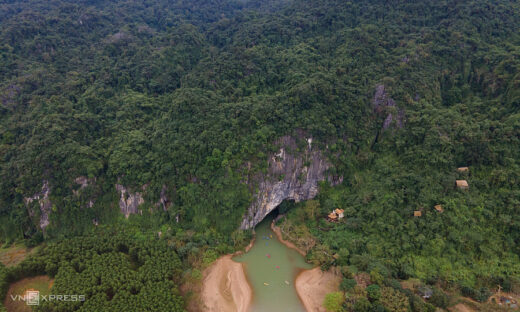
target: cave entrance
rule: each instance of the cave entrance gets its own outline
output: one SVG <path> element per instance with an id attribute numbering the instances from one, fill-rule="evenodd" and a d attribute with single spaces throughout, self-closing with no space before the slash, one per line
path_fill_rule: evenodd
<path id="1" fill-rule="evenodd" d="M 293 200 L 286 199 L 281 202 L 278 206 L 268 213 L 266 217 L 264 219 L 276 220 L 277 217 L 285 214 L 290 210 L 296 206 L 296 202 Z"/>

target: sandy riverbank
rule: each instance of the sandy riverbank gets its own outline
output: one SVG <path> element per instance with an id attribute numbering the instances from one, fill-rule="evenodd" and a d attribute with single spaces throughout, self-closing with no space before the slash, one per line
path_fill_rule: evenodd
<path id="1" fill-rule="evenodd" d="M 252 290 L 247 280 L 244 270 L 243 265 L 232 260 L 231 255 L 227 255 L 220 258 L 205 271 L 201 298 L 205 306 L 205 311 L 216 312 L 226 311 L 247 312 L 252 299 Z"/>
<path id="2" fill-rule="evenodd" d="M 253 297 L 252 289 L 247 280 L 243 264 L 232 261 L 234 254 L 221 257 L 212 265 L 204 271 L 204 276 L 201 297 L 203 303 L 205 307 L 204 311 L 214 312 L 229 311 L 246 312 L 249 308 Z M 324 311 L 323 302 L 326 294 L 338 290 L 340 282 L 340 277 L 330 272 L 322 272 L 319 267 L 309 270 L 304 270 L 297 277 L 295 283 L 295 289 L 305 308 L 309 312 L 320 312 Z M 289 248 L 295 249 L 305 257 L 305 252 L 292 243 L 283 239 L 281 230 L 272 223 L 271 228 L 276 235 L 278 240 Z M 246 252 L 253 246 L 254 240 L 247 246 Z"/>
<path id="3" fill-rule="evenodd" d="M 340 281 L 340 277 L 330 272 L 324 272 L 318 267 L 313 269 L 302 271 L 297 277 L 295 283 L 296 290 L 307 311 L 312 312 L 325 312 L 326 310 L 323 306 L 324 299 L 327 293 L 338 291 Z"/>
<path id="4" fill-rule="evenodd" d="M 295 287 L 299 297 L 308 312 L 325 312 L 326 310 L 323 306 L 323 302 L 326 294 L 333 292 L 338 291 L 341 279 L 342 278 L 330 272 L 324 272 L 318 267 L 314 268 L 314 269 L 302 271 L 297 277 L 295 283 Z M 284 240 L 280 228 L 276 226 L 273 221 L 271 228 L 276 235 L 279 241 L 288 247 L 297 250 L 301 255 L 305 257 L 306 253 L 297 247 L 294 243 Z"/>

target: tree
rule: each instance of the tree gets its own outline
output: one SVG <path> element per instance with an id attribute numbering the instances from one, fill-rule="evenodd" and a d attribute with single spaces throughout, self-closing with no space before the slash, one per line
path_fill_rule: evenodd
<path id="1" fill-rule="evenodd" d="M 377 285 L 374 284 L 370 285 L 366 288 L 368 299 L 372 302 L 379 300 L 381 296 L 381 291 L 379 286 Z"/>
<path id="2" fill-rule="evenodd" d="M 392 288 L 388 287 L 383 287 L 381 291 L 381 295 L 380 300 L 381 304 L 391 312 L 407 312 L 409 308 L 409 304 L 408 299 L 404 294 Z"/>
<path id="3" fill-rule="evenodd" d="M 340 284 L 340 288 L 341 290 L 346 292 L 354 288 L 357 284 L 355 279 L 353 279 L 343 278 Z"/>
<path id="4" fill-rule="evenodd" d="M 323 304 L 327 311 L 334 312 L 339 312 L 344 301 L 344 297 L 342 292 L 332 292 L 334 293 L 330 293 L 326 294 Z"/>
<path id="5" fill-rule="evenodd" d="M 353 308 L 355 312 L 367 312 L 371 311 L 373 306 L 372 305 L 370 301 L 366 298 L 362 297 L 362 298 L 357 299 L 355 303 Z"/>

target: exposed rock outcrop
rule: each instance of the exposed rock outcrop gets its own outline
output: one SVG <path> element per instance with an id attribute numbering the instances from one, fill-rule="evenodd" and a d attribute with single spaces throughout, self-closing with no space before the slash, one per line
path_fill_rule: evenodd
<path id="1" fill-rule="evenodd" d="M 90 179 L 84 176 L 80 176 L 75 179 L 75 183 L 80 185 L 80 190 L 85 188 L 89 186 L 95 179 Z"/>
<path id="2" fill-rule="evenodd" d="M 96 182 L 96 178 L 88 178 L 84 176 L 79 176 L 74 180 L 76 184 L 80 184 L 80 188 L 77 190 L 73 190 L 73 194 L 76 196 L 80 196 L 82 190 L 95 183 Z M 89 198 L 87 203 L 86 206 L 88 208 L 92 208 L 95 202 L 95 198 Z"/>
<path id="3" fill-rule="evenodd" d="M 42 184 L 42 188 L 40 192 L 35 193 L 32 197 L 24 197 L 24 201 L 27 206 L 33 202 L 33 201 L 37 200 L 39 205 L 40 211 L 40 215 L 39 226 L 43 231 L 49 224 L 49 215 L 51 211 L 52 204 L 49 198 L 50 193 L 51 189 L 47 180 L 43 180 Z M 29 213 L 32 217 L 36 213 L 29 208 Z"/>
<path id="4" fill-rule="evenodd" d="M 330 164 L 320 150 L 313 145 L 312 138 L 308 137 L 305 145 L 301 146 L 299 152 L 297 142 L 295 138 L 291 136 L 284 136 L 277 140 L 276 144 L 279 148 L 278 153 L 270 156 L 268 162 L 268 170 L 266 174 L 259 174 L 252 179 L 257 188 L 253 202 L 248 209 L 244 217 L 241 225 L 241 229 L 249 229 L 254 227 L 270 212 L 274 209 L 284 200 L 289 199 L 297 202 L 314 198 L 318 192 L 318 182 L 327 179 L 333 184 L 341 183 L 342 178 L 338 178 L 334 179 L 326 176 L 326 171 L 330 168 Z M 305 138 L 304 134 L 300 132 L 301 139 Z"/>
<path id="5" fill-rule="evenodd" d="M 167 194 L 167 189 L 166 185 L 163 185 L 162 189 L 161 189 L 159 201 L 156 205 L 157 206 L 162 206 L 163 210 L 166 211 L 170 204 L 171 204 L 166 194 Z"/>
<path id="6" fill-rule="evenodd" d="M 109 37 L 107 40 L 108 43 L 118 43 L 130 41 L 134 38 L 129 34 L 123 31 L 120 31 L 110 36 Z"/>
<path id="7" fill-rule="evenodd" d="M 115 186 L 120 195 L 119 206 L 122 213 L 124 213 L 127 218 L 131 214 L 135 214 L 137 213 L 142 214 L 142 210 L 138 209 L 139 206 L 145 203 L 144 196 L 148 186 L 148 184 L 146 184 L 141 187 L 141 191 L 132 192 L 126 187 L 120 184 L 116 184 Z M 159 201 L 155 203 L 155 207 L 162 208 L 165 212 L 172 204 L 168 197 L 167 192 L 168 190 L 166 185 L 163 185 L 160 194 Z M 153 212 L 152 207 L 149 211 Z"/>
<path id="8" fill-rule="evenodd" d="M 139 205 L 144 204 L 144 199 L 141 192 L 130 192 L 127 188 L 119 184 L 115 185 L 117 191 L 120 193 L 119 207 L 120 207 L 122 213 L 128 218 L 130 214 L 141 213 L 138 209 Z M 143 191 L 145 188 L 143 185 Z"/>
<path id="9" fill-rule="evenodd" d="M 383 130 L 388 129 L 393 123 L 397 128 L 401 128 L 404 126 L 405 118 L 405 114 L 404 110 L 396 106 L 395 102 L 387 93 L 384 85 L 380 84 L 376 86 L 374 97 L 372 101 L 374 112 L 378 114 L 386 114 L 386 117 L 384 121 L 382 126 Z"/>

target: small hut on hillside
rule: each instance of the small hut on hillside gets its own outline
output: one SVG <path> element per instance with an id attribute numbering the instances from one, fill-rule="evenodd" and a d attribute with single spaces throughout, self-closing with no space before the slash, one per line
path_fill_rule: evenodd
<path id="1" fill-rule="evenodd" d="M 442 213 L 444 211 L 442 205 L 438 204 L 440 205 L 436 205 L 435 204 L 434 209 L 440 213 Z"/>
<path id="2" fill-rule="evenodd" d="M 342 209 L 334 209 L 327 217 L 327 219 L 330 221 L 336 221 L 340 219 L 344 218 L 344 210 Z"/>
<path id="3" fill-rule="evenodd" d="M 337 221 L 338 217 L 334 212 L 331 212 L 327 217 L 328 221 Z"/>
<path id="4" fill-rule="evenodd" d="M 462 173 L 463 172 L 467 172 L 469 171 L 469 167 L 460 167 L 456 169 L 458 170 L 457 171 Z"/>
<path id="5" fill-rule="evenodd" d="M 418 210 L 417 210 L 415 211 L 414 212 L 414 217 L 421 217 L 422 216 L 422 212 Z"/>
<path id="6" fill-rule="evenodd" d="M 457 188 L 466 190 L 467 189 L 469 188 L 468 182 L 465 180 L 456 180 L 456 184 Z"/>

